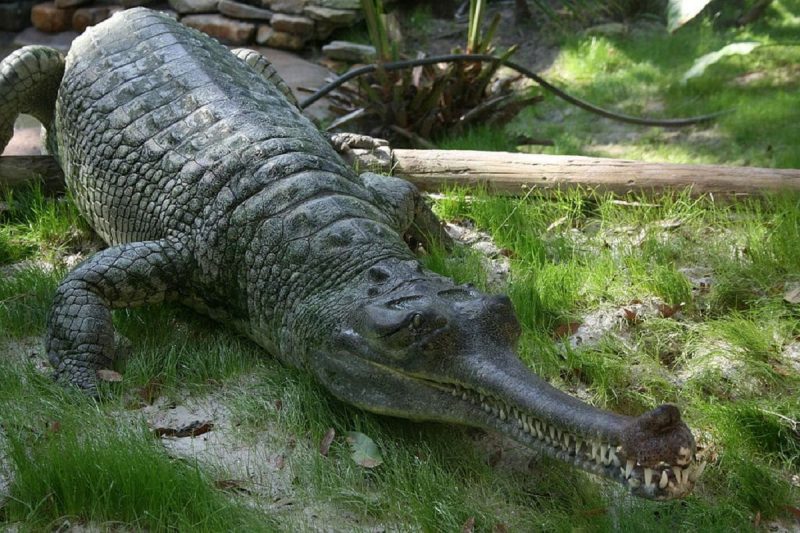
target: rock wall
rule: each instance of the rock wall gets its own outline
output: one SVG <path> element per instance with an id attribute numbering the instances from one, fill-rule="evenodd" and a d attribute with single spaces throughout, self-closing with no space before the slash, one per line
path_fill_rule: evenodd
<path id="1" fill-rule="evenodd" d="M 168 0 L 169 4 L 159 4 L 157 0 L 56 0 L 45 2 L 37 0 L 0 0 L 0 31 L 19 31 L 30 25 L 43 32 L 55 33 L 73 30 L 79 32 L 108 18 L 117 11 L 137 6 L 145 6 L 167 12 L 185 24 L 200 30 L 229 45 L 246 45 L 255 44 L 290 50 L 298 50 L 313 42 L 325 41 L 337 29 L 349 26 L 363 18 L 359 0 Z"/>

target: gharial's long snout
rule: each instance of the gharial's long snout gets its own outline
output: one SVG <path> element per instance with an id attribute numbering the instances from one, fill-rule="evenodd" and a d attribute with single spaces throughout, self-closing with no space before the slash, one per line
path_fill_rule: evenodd
<path id="1" fill-rule="evenodd" d="M 695 462 L 695 438 L 680 416 L 679 410 L 674 405 L 664 405 L 637 417 L 620 415 L 593 407 L 553 387 L 534 374 L 515 358 L 493 358 L 493 362 L 487 364 L 482 353 L 470 357 L 481 370 L 479 374 L 469 373 L 456 380 L 450 393 L 457 401 L 468 403 L 474 407 L 473 418 L 464 423 L 490 428 L 506 435 L 531 448 L 590 472 L 615 480 L 628 486 L 633 494 L 652 499 L 669 499 L 684 496 L 690 492 L 703 467 Z"/>
<path id="2" fill-rule="evenodd" d="M 557 389 L 534 374 L 519 359 L 514 351 L 521 330 L 508 297 L 483 295 L 470 286 L 453 286 L 449 280 L 433 276 L 397 284 L 358 309 L 352 327 L 343 327 L 332 350 L 316 359 L 315 372 L 337 396 L 371 411 L 420 420 L 436 420 L 470 425 L 495 430 L 533 449 L 590 472 L 626 484 L 635 495 L 653 499 L 669 499 L 688 495 L 705 466 L 696 464 L 694 438 L 674 405 L 664 405 L 637 417 L 620 415 L 593 407 Z"/>

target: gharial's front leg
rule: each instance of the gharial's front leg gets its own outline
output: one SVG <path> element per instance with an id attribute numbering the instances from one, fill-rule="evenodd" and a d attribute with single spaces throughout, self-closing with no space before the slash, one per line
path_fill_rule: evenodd
<path id="1" fill-rule="evenodd" d="M 75 268 L 58 287 L 48 319 L 46 350 L 57 380 L 72 384 L 91 394 L 97 394 L 97 371 L 111 366 L 118 351 L 111 315 L 111 309 L 127 308 L 163 301 L 175 295 L 185 278 L 189 261 L 183 247 L 177 240 L 164 239 L 156 241 L 140 242 L 120 245 L 99 252 Z"/>
<path id="2" fill-rule="evenodd" d="M 439 246 L 449 250 L 452 246 L 452 240 L 446 232 L 443 224 L 433 212 L 423 196 L 414 185 L 403 179 L 366 172 L 360 175 L 362 182 L 372 193 L 376 204 L 383 208 L 392 221 L 393 225 L 413 250 L 420 244 L 429 251 L 432 246 Z"/>

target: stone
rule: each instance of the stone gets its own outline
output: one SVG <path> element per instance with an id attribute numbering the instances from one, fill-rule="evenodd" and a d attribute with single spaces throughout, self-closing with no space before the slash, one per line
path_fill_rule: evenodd
<path id="1" fill-rule="evenodd" d="M 157 2 L 157 0 L 117 0 L 116 4 L 117 3 L 124 8 L 140 7 L 147 6 L 151 6 Z"/>
<path id="2" fill-rule="evenodd" d="M 271 10 L 261 8 L 231 0 L 219 0 L 218 7 L 219 12 L 230 17 L 239 19 L 256 20 L 269 21 L 273 18 L 274 14 Z"/>
<path id="3" fill-rule="evenodd" d="M 33 26 L 40 31 L 47 33 L 56 33 L 70 30 L 72 26 L 72 17 L 75 11 L 74 7 L 65 9 L 57 8 L 53 2 L 46 2 L 34 6 L 31 11 L 31 21 Z"/>
<path id="4" fill-rule="evenodd" d="M 233 20 L 217 14 L 198 14 L 196 15 L 189 15 L 182 18 L 181 22 L 190 27 L 200 30 L 226 44 L 233 45 L 243 45 L 252 42 L 256 31 L 256 25 L 252 23 Z"/>
<path id="5" fill-rule="evenodd" d="M 87 4 L 91 2 L 91 0 L 54 0 L 55 6 L 59 8 L 65 8 L 76 7 Z"/>
<path id="6" fill-rule="evenodd" d="M 323 7 L 335 9 L 346 9 L 357 10 L 361 8 L 361 0 L 314 0 L 315 4 Z"/>
<path id="7" fill-rule="evenodd" d="M 118 6 L 89 6 L 77 9 L 72 18 L 72 29 L 78 32 L 83 32 L 87 27 L 95 25 L 111 17 L 116 12 L 123 9 Z"/>
<path id="8" fill-rule="evenodd" d="M 25 1 L 8 2 L 0 3 L 0 31 L 19 31 L 29 26 L 31 18 L 31 10 L 38 0 L 23 0 Z"/>
<path id="9" fill-rule="evenodd" d="M 312 19 L 318 21 L 325 21 L 342 25 L 347 25 L 357 21 L 360 17 L 360 12 L 351 10 L 334 9 L 312 5 L 304 8 L 303 12 Z"/>
<path id="10" fill-rule="evenodd" d="M 58 33 L 45 33 L 35 28 L 30 26 L 25 29 L 16 35 L 13 42 L 13 46 L 18 47 L 33 45 L 42 45 L 57 49 L 63 53 L 68 51 L 73 41 L 79 34 L 73 31 L 66 31 Z"/>
<path id="11" fill-rule="evenodd" d="M 376 55 L 376 49 L 372 46 L 359 44 L 346 41 L 333 41 L 322 47 L 322 52 L 328 57 L 332 59 L 350 62 L 351 63 L 367 63 L 373 61 Z"/>
<path id="12" fill-rule="evenodd" d="M 306 0 L 261 0 L 263 5 L 270 8 L 275 12 L 290 14 L 302 14 L 306 4 Z"/>
<path id="13" fill-rule="evenodd" d="M 168 0 L 170 7 L 179 14 L 215 13 L 217 9 L 218 0 Z"/>
<path id="14" fill-rule="evenodd" d="M 318 40 L 326 40 L 337 29 L 341 27 L 341 25 L 332 23 L 327 21 L 316 21 L 315 28 L 315 33 L 314 37 Z"/>
<path id="15" fill-rule="evenodd" d="M 315 25 L 314 21 L 307 17 L 282 14 L 276 13 L 273 17 L 271 23 L 271 27 L 277 31 L 284 32 L 310 38 L 314 35 Z"/>
<path id="16" fill-rule="evenodd" d="M 170 9 L 159 9 L 158 11 L 163 14 L 177 21 L 180 17 L 178 13 Z"/>
<path id="17" fill-rule="evenodd" d="M 256 36 L 256 43 L 279 49 L 290 50 L 302 50 L 307 40 L 301 36 L 289 33 L 277 31 L 273 28 L 267 25 L 263 25 L 258 28 Z"/>

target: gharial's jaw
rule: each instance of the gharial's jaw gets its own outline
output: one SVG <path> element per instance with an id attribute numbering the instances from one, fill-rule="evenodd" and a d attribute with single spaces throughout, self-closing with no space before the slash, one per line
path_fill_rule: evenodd
<path id="1" fill-rule="evenodd" d="M 336 396 L 369 411 L 416 420 L 428 420 L 464 424 L 494 430 L 515 440 L 530 448 L 589 472 L 622 483 L 636 496 L 659 500 L 684 497 L 691 492 L 705 465 L 696 462 L 694 439 L 674 406 L 665 405 L 638 417 L 627 417 L 596 409 L 554 388 L 523 367 L 515 358 L 511 368 L 516 377 L 510 376 L 507 368 L 480 368 L 465 379 L 434 379 L 429 376 L 415 375 L 365 358 L 355 348 L 336 354 L 320 354 L 312 359 L 314 371 Z"/>

